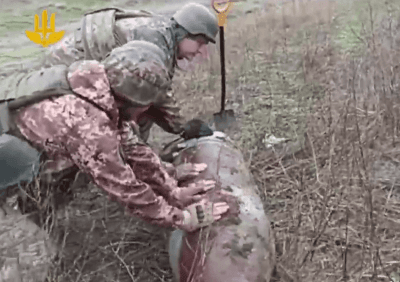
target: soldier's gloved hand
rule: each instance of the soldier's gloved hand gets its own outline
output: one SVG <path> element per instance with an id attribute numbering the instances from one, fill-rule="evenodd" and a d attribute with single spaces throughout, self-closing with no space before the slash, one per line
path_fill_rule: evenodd
<path id="1" fill-rule="evenodd" d="M 229 205 L 224 202 L 213 203 L 204 199 L 197 203 L 191 205 L 187 207 L 183 210 L 183 220 L 177 224 L 177 227 L 188 232 L 193 232 L 200 228 L 207 226 L 220 219 L 223 214 L 229 210 Z"/>
<path id="2" fill-rule="evenodd" d="M 213 131 L 208 125 L 208 124 L 203 121 L 199 119 L 193 119 L 189 121 L 184 125 L 183 126 L 183 131 L 180 136 L 186 140 L 187 140 L 195 138 L 200 138 L 200 137 L 213 135 Z"/>
<path id="3" fill-rule="evenodd" d="M 200 194 L 215 188 L 215 181 L 211 180 L 203 180 L 190 184 L 186 187 L 178 187 L 174 189 L 171 193 L 169 203 L 177 207 L 182 208 L 186 206 L 202 199 L 204 195 Z"/>
<path id="4" fill-rule="evenodd" d="M 178 165 L 176 168 L 176 176 L 179 182 L 180 181 L 185 181 L 194 178 L 207 168 L 207 164 L 203 163 L 196 164 L 192 163 L 186 163 L 184 164 Z"/>

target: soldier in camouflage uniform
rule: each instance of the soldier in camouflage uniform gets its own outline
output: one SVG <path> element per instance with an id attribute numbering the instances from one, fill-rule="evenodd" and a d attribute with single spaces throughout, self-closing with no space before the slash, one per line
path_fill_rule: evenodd
<path id="1" fill-rule="evenodd" d="M 112 49 L 127 42 L 138 41 L 144 41 L 158 45 L 157 52 L 161 52 L 164 58 L 163 62 L 170 80 L 172 79 L 177 60 L 182 59 L 190 60 L 197 55 L 207 58 L 207 42 L 214 42 L 218 29 L 216 18 L 208 9 L 201 5 L 191 3 L 184 6 L 170 19 L 142 11 L 125 11 L 113 8 L 105 9 L 86 14 L 81 23 L 81 27 L 74 33 L 53 47 L 45 59 L 44 65 L 48 66 L 62 64 L 68 66 L 76 60 L 88 59 L 103 60 Z M 138 134 L 142 141 L 146 142 L 153 122 L 157 123 L 161 127 L 168 132 L 182 135 L 188 138 L 192 137 L 190 131 L 184 130 L 189 126 L 181 126 L 183 121 L 169 87 L 168 98 L 159 103 L 153 103 L 136 113 Z M 26 95 L 23 85 L 19 82 L 25 74 L 20 73 L 13 78 L 2 82 L 1 89 L 12 89 L 4 92 L 18 92 L 20 96 Z M 47 161 L 45 172 L 61 171 L 72 175 L 74 173 L 64 169 L 66 163 Z M 40 91 L 36 77 L 26 74 L 27 79 L 25 83 L 27 89 L 32 89 L 30 83 L 36 84 L 32 87 Z M 5 147 L 9 147 L 10 151 L 21 151 L 20 144 L 14 141 L 6 143 Z M 66 173 L 61 173 L 56 177 L 46 177 L 58 183 Z M 0 112 L 6 112 L 5 105 L 0 103 Z M 19 83 L 19 91 L 13 91 L 13 85 Z M 8 185 L 5 181 L 0 181 L 0 188 Z M 21 96 L 18 101 L 20 106 L 25 105 Z M 0 96 L 0 101 L 14 97 Z M 32 161 L 35 152 L 26 157 Z M 52 74 L 48 78 L 42 77 L 42 81 L 51 80 Z M 149 97 L 156 94 L 143 91 Z M 138 47 L 139 52 L 147 46 Z M 29 176 L 30 170 L 29 173 L 24 173 L 25 178 Z M 7 174 L 10 178 L 14 173 Z M 28 102 L 33 99 L 28 96 Z M 2 130 L 0 121 L 0 135 Z M 64 92 L 58 89 L 59 94 Z M 40 98 L 44 95 L 35 95 Z M 148 58 L 140 58 L 141 61 Z M 8 158 L 6 152 L 4 158 Z"/>
<path id="2" fill-rule="evenodd" d="M 166 57 L 156 45 L 145 41 L 133 41 L 113 50 L 102 63 L 92 60 L 77 61 L 69 67 L 61 65 L 29 73 L 17 78 L 21 89 L 28 90 L 24 85 L 28 83 L 32 88 L 23 96 L 16 96 L 19 92 L 8 95 L 7 133 L 24 140 L 39 151 L 43 151 L 49 159 L 66 167 L 75 166 L 89 175 L 95 184 L 107 192 L 111 198 L 125 206 L 128 212 L 155 224 L 162 226 L 176 227 L 190 232 L 216 220 L 229 208 L 226 203 L 212 204 L 204 200 L 196 204 L 202 206 L 206 219 L 200 223 L 194 206 L 190 204 L 201 199 L 199 193 L 214 188 L 214 182 L 204 181 L 189 187 L 177 187 L 177 180 L 169 175 L 163 167 L 159 158 L 146 144 L 140 140 L 137 122 L 139 114 L 152 105 L 162 104 L 170 98 L 167 91 L 171 82 L 165 64 Z M 19 100 L 34 95 L 39 101 L 16 110 L 12 110 Z M 43 87 L 41 79 L 48 83 L 47 77 L 54 77 L 48 86 Z M 162 116 L 160 122 L 169 123 L 169 116 Z M 40 91 L 34 89 L 33 85 L 44 89 Z M 35 84 L 29 84 L 31 79 Z M 0 177 L 7 178 L 7 174 Z"/>
<path id="3" fill-rule="evenodd" d="M 168 102 L 170 98 L 168 92 L 171 82 L 165 63 L 167 59 L 164 53 L 156 45 L 146 41 L 133 41 L 115 49 L 101 62 L 90 60 L 78 61 L 69 66 L 60 65 L 29 73 L 17 78 L 20 87 L 29 90 L 22 85 L 29 84 L 33 93 L 24 93 L 26 96 L 16 97 L 14 92 L 9 94 L 8 104 L 12 104 L 27 96 L 49 97 L 31 105 L 9 112 L 8 133 L 29 142 L 32 146 L 44 152 L 55 163 L 61 163 L 64 168 L 75 165 L 90 176 L 97 185 L 107 191 L 111 197 L 125 205 L 130 212 L 158 225 L 186 227 L 182 224 L 183 215 L 180 209 L 193 201 L 192 196 L 213 187 L 213 183 L 205 182 L 190 188 L 177 188 L 177 181 L 166 172 L 156 154 L 140 139 L 137 121 L 140 114 L 152 106 L 157 106 Z M 49 85 L 39 92 L 28 82 L 35 81 L 35 86 L 43 88 L 39 80 L 44 79 L 44 83 L 48 83 L 47 77 L 54 77 Z M 172 118 L 168 115 L 158 115 L 158 122 L 170 125 Z"/>

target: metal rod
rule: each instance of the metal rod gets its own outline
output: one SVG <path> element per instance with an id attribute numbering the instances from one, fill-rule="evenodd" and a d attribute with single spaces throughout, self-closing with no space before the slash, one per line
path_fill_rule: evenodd
<path id="1" fill-rule="evenodd" d="M 225 58 L 224 39 L 224 27 L 222 26 L 220 26 L 220 50 L 221 70 L 221 83 L 222 87 L 221 100 L 221 113 L 225 110 L 225 106 L 226 86 L 225 67 Z"/>

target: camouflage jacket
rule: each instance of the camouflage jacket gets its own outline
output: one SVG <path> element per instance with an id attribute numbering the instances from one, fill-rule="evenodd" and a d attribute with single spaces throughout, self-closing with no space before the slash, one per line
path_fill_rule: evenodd
<path id="1" fill-rule="evenodd" d="M 109 83 L 103 65 L 95 61 L 82 61 L 71 65 L 68 75 L 68 81 L 72 90 L 78 95 L 69 94 L 44 100 L 29 106 L 19 109 L 14 116 L 14 122 L 23 136 L 36 148 L 44 150 L 49 158 L 59 165 L 57 169 L 63 169 L 75 165 L 90 176 L 96 185 L 103 189 L 114 199 L 126 206 L 129 212 L 156 224 L 164 226 L 174 226 L 174 222 L 181 217 L 181 211 L 167 202 L 172 191 L 177 185 L 175 179 L 171 178 L 161 164 L 157 155 L 136 136 L 133 129 L 137 125 L 135 119 L 127 122 L 121 121 L 119 111 L 114 97 L 111 93 Z"/>
<path id="2" fill-rule="evenodd" d="M 137 40 L 143 40 L 156 44 L 166 55 L 167 60 L 166 65 L 171 79 L 173 78 L 176 65 L 176 60 L 177 44 L 172 23 L 170 19 L 162 16 L 142 11 L 126 11 L 115 8 L 108 8 L 85 14 L 81 21 L 80 27 L 70 34 L 65 36 L 63 40 L 50 47 L 41 65 L 48 66 L 60 64 L 69 65 L 76 61 L 85 59 L 101 61 L 113 49 L 130 41 Z M 174 101 L 170 101 L 172 102 L 161 107 L 152 107 L 153 114 L 149 115 L 144 114 L 139 122 L 140 131 L 143 140 L 147 140 L 151 126 L 156 121 L 150 117 L 156 112 L 176 112 L 180 110 Z M 175 134 L 181 133 L 181 128 L 177 125 L 182 123 L 182 119 L 176 119 L 177 127 L 166 127 L 162 124 L 160 126 L 168 132 Z"/>

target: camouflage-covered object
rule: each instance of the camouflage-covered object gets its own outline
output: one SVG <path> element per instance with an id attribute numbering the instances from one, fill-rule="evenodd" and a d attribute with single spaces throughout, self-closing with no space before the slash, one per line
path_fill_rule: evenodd
<path id="1" fill-rule="evenodd" d="M 44 281 L 48 274 L 48 271 L 51 264 L 51 260 L 56 253 L 55 245 L 51 242 L 47 233 L 20 213 L 9 208 L 5 211 L 3 206 L 0 210 L 0 282 L 39 282 Z"/>
<path id="2" fill-rule="evenodd" d="M 231 281 L 250 282 L 269 282 L 276 262 L 274 238 L 268 217 L 264 209 L 254 181 L 241 153 L 227 137 L 222 132 L 214 132 L 213 136 L 199 138 L 179 143 L 184 148 L 174 159 L 174 165 L 185 163 L 207 163 L 207 169 L 198 175 L 196 179 L 189 181 L 198 181 L 202 179 L 211 179 L 217 182 L 215 189 L 206 192 L 205 198 L 213 202 L 223 201 L 229 203 L 229 210 L 221 219 L 210 226 L 190 233 L 177 230 L 172 233 L 169 246 L 170 261 L 176 282 L 184 282 L 188 281 L 197 282 Z M 231 195 L 223 194 L 224 190 L 229 191 Z"/>

